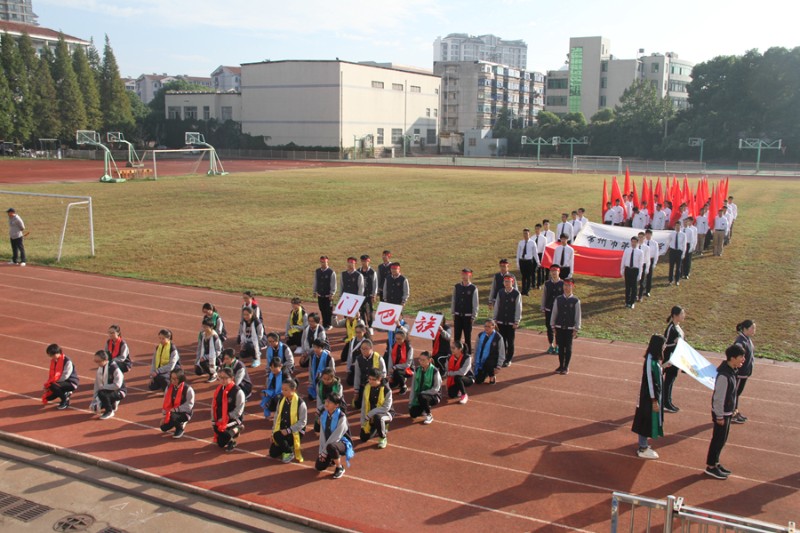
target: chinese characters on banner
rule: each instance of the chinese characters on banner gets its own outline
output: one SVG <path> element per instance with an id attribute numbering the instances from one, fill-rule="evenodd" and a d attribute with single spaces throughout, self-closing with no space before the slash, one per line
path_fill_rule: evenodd
<path id="1" fill-rule="evenodd" d="M 390 331 L 394 331 L 397 327 L 397 323 L 402 313 L 403 306 L 384 302 L 380 302 L 375 314 L 372 326 L 374 328 Z"/>
<path id="2" fill-rule="evenodd" d="M 352 318 L 357 315 L 365 299 L 365 296 L 348 293 L 343 293 L 338 303 L 335 307 L 333 313 L 336 315 L 340 315 Z"/>
<path id="3" fill-rule="evenodd" d="M 410 335 L 427 339 L 433 341 L 435 338 L 443 319 L 443 315 L 424 312 L 420 311 L 417 316 L 413 325 L 410 331 Z"/>

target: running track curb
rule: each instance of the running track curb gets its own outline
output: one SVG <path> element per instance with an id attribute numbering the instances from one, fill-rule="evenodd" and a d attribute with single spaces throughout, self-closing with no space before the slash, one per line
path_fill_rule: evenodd
<path id="1" fill-rule="evenodd" d="M 171 489 L 204 497 L 224 504 L 262 514 L 322 531 L 333 533 L 355 533 L 356 530 L 349 529 L 288 512 L 240 499 L 217 492 L 167 478 L 139 469 L 127 466 L 118 462 L 104 459 L 67 448 L 60 447 L 4 431 L 0 429 L 0 440 L 56 455 L 113 472 L 135 478 Z"/>

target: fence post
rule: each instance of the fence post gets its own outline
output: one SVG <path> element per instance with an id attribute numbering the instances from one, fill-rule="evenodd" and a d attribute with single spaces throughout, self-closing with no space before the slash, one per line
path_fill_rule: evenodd
<path id="1" fill-rule="evenodd" d="M 618 520 L 619 516 L 619 501 L 616 492 L 612 494 L 611 517 L 611 524 L 610 533 L 617 533 Z"/>
<path id="2" fill-rule="evenodd" d="M 667 497 L 667 505 L 665 514 L 664 533 L 672 533 L 673 519 L 674 510 L 675 504 L 675 497 L 671 495 Z"/>

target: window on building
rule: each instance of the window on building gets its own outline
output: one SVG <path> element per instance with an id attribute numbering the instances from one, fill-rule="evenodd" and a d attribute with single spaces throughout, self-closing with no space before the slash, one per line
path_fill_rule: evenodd
<path id="1" fill-rule="evenodd" d="M 183 111 L 183 117 L 185 120 L 190 119 L 196 119 L 198 118 L 197 111 L 197 107 L 195 106 L 184 106 Z"/>
<path id="2" fill-rule="evenodd" d="M 419 135 L 420 134 L 420 130 L 419 128 L 415 128 L 413 131 L 413 132 L 415 135 Z"/>
<path id="3" fill-rule="evenodd" d="M 410 92 L 420 93 L 421 91 L 421 87 L 411 85 L 409 91 L 410 89 Z"/>
<path id="4" fill-rule="evenodd" d="M 376 143 L 378 145 L 383 145 L 384 143 L 384 128 L 377 128 Z"/>
<path id="5" fill-rule="evenodd" d="M 477 141 L 476 138 L 472 137 L 471 136 L 468 140 L 468 144 L 470 147 L 474 147 L 477 145 Z"/>
<path id="6" fill-rule="evenodd" d="M 601 72 L 607 72 L 608 70 L 608 61 L 602 61 L 601 64 Z"/>
<path id="7" fill-rule="evenodd" d="M 659 64 L 657 63 L 652 63 L 651 66 L 651 73 L 658 73 L 659 71 Z"/>
<path id="8" fill-rule="evenodd" d="M 556 96 L 550 95 L 552 96 L 547 96 L 546 103 L 547 106 L 567 106 L 568 102 L 568 96 Z"/>
<path id="9" fill-rule="evenodd" d="M 425 115 L 426 117 L 430 117 L 431 115 L 431 110 L 430 108 L 426 108 Z"/>
<path id="10" fill-rule="evenodd" d="M 568 89 L 568 78 L 549 78 L 547 81 L 547 89 Z"/>
<path id="11" fill-rule="evenodd" d="M 603 108 L 607 106 L 607 100 L 606 96 L 600 96 L 599 101 L 599 105 L 602 109 Z"/>
<path id="12" fill-rule="evenodd" d="M 434 117 L 438 117 L 438 110 L 439 109 L 435 108 L 433 110 L 433 115 Z"/>
<path id="13" fill-rule="evenodd" d="M 168 109 L 168 118 L 171 119 L 180 119 L 180 111 L 181 111 L 179 106 L 169 106 Z"/>
<path id="14" fill-rule="evenodd" d="M 402 140 L 402 129 L 400 128 L 392 128 L 391 133 L 392 131 L 392 144 L 401 144 Z"/>
<path id="15" fill-rule="evenodd" d="M 384 87 L 384 82 L 380 81 L 372 81 L 371 84 L 372 88 L 383 89 Z"/>
<path id="16" fill-rule="evenodd" d="M 233 120 L 233 110 L 232 106 L 222 106 L 221 109 L 221 114 L 220 118 L 222 122 L 224 122 L 228 120 Z"/>
<path id="17" fill-rule="evenodd" d="M 436 89 L 434 91 L 437 96 L 439 93 L 439 88 L 434 88 Z"/>
<path id="18" fill-rule="evenodd" d="M 431 145 L 437 144 L 436 143 L 436 129 L 434 128 L 428 128 L 427 131 L 426 140 L 426 144 Z"/>
<path id="19" fill-rule="evenodd" d="M 607 77 L 601 77 L 600 80 L 600 87 L 603 88 L 607 88 Z"/>
<path id="20" fill-rule="evenodd" d="M 203 109 L 203 120 L 204 120 L 208 121 L 210 118 L 210 107 L 208 106 L 204 106 Z"/>
<path id="21" fill-rule="evenodd" d="M 404 89 L 404 85 L 399 83 L 392 83 L 392 90 L 401 91 L 405 90 Z"/>

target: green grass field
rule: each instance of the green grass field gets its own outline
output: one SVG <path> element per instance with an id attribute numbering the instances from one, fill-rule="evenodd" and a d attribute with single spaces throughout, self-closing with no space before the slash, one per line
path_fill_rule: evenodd
<path id="1" fill-rule="evenodd" d="M 500 256 L 513 260 L 521 229 L 547 218 L 557 221 L 561 212 L 584 206 L 590 219 L 598 222 L 603 175 L 574 175 L 492 170 L 345 167 L 206 177 L 171 178 L 114 185 L 95 183 L 7 186 L 3 189 L 93 196 L 97 255 L 90 259 L 84 235 L 85 213 L 72 214 L 62 268 L 235 291 L 250 289 L 262 294 L 285 298 L 296 296 L 310 300 L 312 278 L 320 253 L 328 254 L 336 271 L 343 270 L 348 255 L 370 254 L 377 265 L 382 249 L 391 249 L 411 284 L 410 310 L 448 310 L 452 287 L 464 265 L 472 268 L 481 293 L 482 317 L 487 315 L 485 299 Z M 729 184 L 740 210 L 733 242 L 719 259 L 707 255 L 694 261 L 691 279 L 677 287 L 666 286 L 666 264 L 657 267 L 652 297 L 632 311 L 624 307 L 623 281 L 579 276 L 575 292 L 582 299 L 585 336 L 645 343 L 651 333 L 662 332 L 672 304 L 687 307 L 686 339 L 698 349 L 722 351 L 735 336 L 735 324 L 748 317 L 758 322 L 757 355 L 800 361 L 800 299 L 798 241 L 793 235 L 800 184 L 792 180 L 733 178 Z M 63 202 L 2 196 L 3 205 L 14 205 L 33 231 L 27 245 L 31 262 L 52 263 L 63 216 Z M 537 292 L 525 300 L 523 315 L 525 327 L 543 329 Z M 5 244 L 4 259 L 11 250 Z"/>

